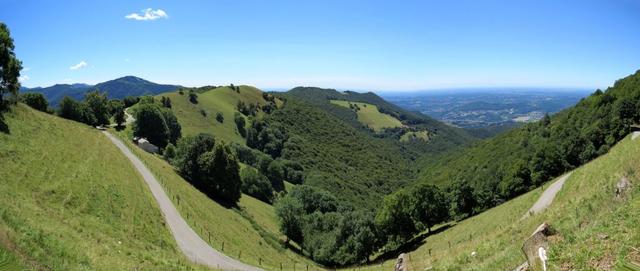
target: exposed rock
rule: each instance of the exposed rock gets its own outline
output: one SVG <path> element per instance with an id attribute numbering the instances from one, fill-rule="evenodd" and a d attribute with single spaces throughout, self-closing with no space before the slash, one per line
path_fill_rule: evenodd
<path id="1" fill-rule="evenodd" d="M 548 250 L 549 242 L 548 244 L 547 236 L 553 234 L 553 230 L 551 228 L 548 223 L 542 223 L 534 232 L 524 243 L 522 249 L 527 259 L 528 266 L 528 270 L 534 270 L 532 271 L 542 270 L 546 270 L 546 262 L 547 258 L 546 253 Z"/>
<path id="2" fill-rule="evenodd" d="M 618 183 L 616 184 L 615 197 L 617 199 L 621 199 L 625 198 L 626 195 L 631 186 L 631 184 L 628 178 L 626 177 L 622 177 Z"/>
<path id="3" fill-rule="evenodd" d="M 409 257 L 405 254 L 403 253 L 398 256 L 394 269 L 396 271 L 409 271 Z"/>

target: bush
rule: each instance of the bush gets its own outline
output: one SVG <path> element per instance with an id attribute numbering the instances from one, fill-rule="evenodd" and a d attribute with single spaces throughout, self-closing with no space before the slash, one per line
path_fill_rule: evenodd
<path id="1" fill-rule="evenodd" d="M 236 112 L 234 114 L 234 121 L 236 125 L 237 129 L 239 133 L 242 137 L 246 137 L 246 125 L 245 118 L 240 113 Z"/>
<path id="2" fill-rule="evenodd" d="M 165 148 L 163 152 L 163 156 L 165 159 L 166 160 L 170 162 L 176 157 L 176 148 L 173 144 L 169 143 Z"/>
<path id="3" fill-rule="evenodd" d="M 19 96 L 21 101 L 34 109 L 44 112 L 48 112 L 48 103 L 46 99 L 43 94 L 39 93 L 30 92 L 26 92 Z"/>
<path id="4" fill-rule="evenodd" d="M 189 101 L 193 104 L 197 104 L 198 102 L 198 97 L 196 93 L 192 92 L 190 92 L 189 95 Z"/>
<path id="5" fill-rule="evenodd" d="M 241 170 L 240 174 L 242 181 L 242 185 L 241 189 L 243 193 L 250 195 L 254 197 L 267 203 L 271 203 L 273 199 L 273 189 L 268 179 L 263 175 L 259 173 L 256 169 L 250 167 L 246 167 Z"/>
<path id="6" fill-rule="evenodd" d="M 222 112 L 217 112 L 216 115 L 216 119 L 219 123 L 223 123 L 224 121 L 224 117 Z"/>

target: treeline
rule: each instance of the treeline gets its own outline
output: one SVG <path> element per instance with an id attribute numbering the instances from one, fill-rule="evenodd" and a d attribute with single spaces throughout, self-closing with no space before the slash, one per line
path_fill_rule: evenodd
<path id="1" fill-rule="evenodd" d="M 85 94 L 83 101 L 77 101 L 72 98 L 65 96 L 60 103 L 57 113 L 60 117 L 84 123 L 91 126 L 104 126 L 110 124 L 110 118 L 113 117 L 117 125 L 120 126 L 125 122 L 124 105 L 122 101 L 115 99 L 109 100 L 106 93 L 95 90 Z"/>
<path id="2" fill-rule="evenodd" d="M 275 208 L 281 232 L 290 240 L 300 245 L 304 253 L 315 261 L 330 266 L 339 266 L 367 262 L 372 254 L 381 250 L 386 251 L 396 249 L 420 232 L 431 229 L 434 225 L 444 222 L 450 218 L 450 207 L 459 205 L 449 201 L 446 193 L 436 186 L 424 184 L 410 190 L 401 190 L 384 199 L 384 203 L 376 212 L 356 208 L 347 202 L 338 200 L 328 192 L 311 186 L 303 185 L 296 186 L 287 194 L 276 201 Z"/>

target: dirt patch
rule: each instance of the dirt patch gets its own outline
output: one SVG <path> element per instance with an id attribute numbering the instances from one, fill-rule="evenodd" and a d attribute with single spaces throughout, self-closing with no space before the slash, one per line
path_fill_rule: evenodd
<path id="1" fill-rule="evenodd" d="M 632 262 L 639 263 L 640 263 L 640 251 L 632 249 L 630 253 L 627 255 L 626 259 Z"/>
<path id="2" fill-rule="evenodd" d="M 589 265 L 597 270 L 613 270 L 613 269 L 615 265 L 615 259 L 616 258 L 611 255 L 608 254 L 602 257 L 603 258 L 597 259 L 589 260 Z"/>

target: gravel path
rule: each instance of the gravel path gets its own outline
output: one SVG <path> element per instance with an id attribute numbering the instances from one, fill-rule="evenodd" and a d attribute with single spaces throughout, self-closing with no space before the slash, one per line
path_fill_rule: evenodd
<path id="1" fill-rule="evenodd" d="M 632 133 L 632 135 L 631 139 L 634 140 L 638 137 L 640 136 L 640 131 L 636 131 Z"/>
<path id="2" fill-rule="evenodd" d="M 527 217 L 532 214 L 538 213 L 542 211 L 548 207 L 552 202 L 556 195 L 560 190 L 563 186 L 565 182 L 571 174 L 571 172 L 566 174 L 550 185 L 543 193 L 540 197 L 523 217 L 523 219 Z"/>
<path id="3" fill-rule="evenodd" d="M 167 224 L 181 251 L 193 262 L 215 268 L 229 270 L 257 271 L 261 269 L 242 263 L 223 254 L 214 249 L 205 242 L 186 222 L 181 216 L 167 195 L 158 181 L 148 169 L 128 148 L 124 143 L 108 132 L 102 132 L 112 141 L 131 162 L 136 169 L 141 174 L 159 205 Z"/>

